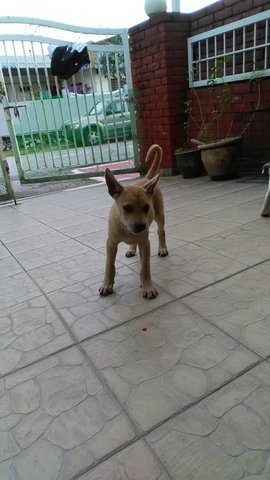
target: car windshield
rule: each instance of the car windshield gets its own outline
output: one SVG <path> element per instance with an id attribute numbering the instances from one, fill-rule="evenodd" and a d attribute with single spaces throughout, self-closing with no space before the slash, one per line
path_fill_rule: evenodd
<path id="1" fill-rule="evenodd" d="M 93 115 L 97 114 L 98 115 L 103 113 L 104 111 L 103 104 L 102 102 L 98 102 L 95 106 L 92 107 L 89 113 L 89 115 Z"/>

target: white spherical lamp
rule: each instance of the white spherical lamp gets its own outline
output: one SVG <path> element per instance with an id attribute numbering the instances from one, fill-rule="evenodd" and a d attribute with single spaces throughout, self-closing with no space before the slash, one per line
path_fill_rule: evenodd
<path id="1" fill-rule="evenodd" d="M 167 8 L 167 1 L 165 0 L 145 0 L 144 8 L 146 13 L 149 17 L 153 15 L 153 14 L 166 12 Z"/>

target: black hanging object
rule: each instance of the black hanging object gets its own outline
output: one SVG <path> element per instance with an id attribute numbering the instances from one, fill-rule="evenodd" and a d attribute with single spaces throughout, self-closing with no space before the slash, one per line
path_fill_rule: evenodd
<path id="1" fill-rule="evenodd" d="M 90 64 L 87 48 L 86 45 L 80 52 L 71 48 L 69 45 L 56 47 L 52 54 L 51 63 L 51 75 L 59 77 L 66 80 L 79 71 L 83 65 Z"/>

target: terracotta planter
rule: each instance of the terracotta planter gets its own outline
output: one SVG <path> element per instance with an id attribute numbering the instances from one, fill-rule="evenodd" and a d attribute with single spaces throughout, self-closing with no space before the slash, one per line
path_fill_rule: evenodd
<path id="1" fill-rule="evenodd" d="M 184 152 L 175 153 L 176 158 L 176 162 L 178 171 L 182 174 L 183 178 L 193 178 L 198 177 L 202 175 L 204 170 L 203 164 L 201 158 L 201 154 L 200 150 L 196 149 L 197 150 L 192 150 Z"/>
<path id="2" fill-rule="evenodd" d="M 223 180 L 235 178 L 238 172 L 240 161 L 240 153 L 242 137 L 233 137 L 208 144 L 198 145 L 198 147 L 201 152 L 203 164 L 208 174 L 212 180 Z"/>

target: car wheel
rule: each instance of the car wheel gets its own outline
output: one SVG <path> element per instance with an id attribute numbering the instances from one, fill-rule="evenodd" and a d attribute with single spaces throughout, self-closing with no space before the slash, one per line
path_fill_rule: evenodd
<path id="1" fill-rule="evenodd" d="M 99 134 L 97 127 L 91 127 L 90 129 L 88 128 L 85 130 L 84 135 L 84 140 L 86 145 L 98 145 L 101 141 L 102 143 L 102 136 L 100 132 Z"/>

